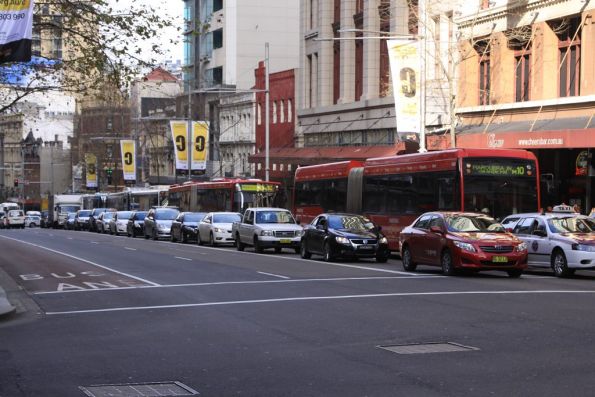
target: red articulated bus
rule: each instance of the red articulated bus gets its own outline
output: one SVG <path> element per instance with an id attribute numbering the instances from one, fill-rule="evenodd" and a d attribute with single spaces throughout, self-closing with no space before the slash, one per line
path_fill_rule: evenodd
<path id="1" fill-rule="evenodd" d="M 251 179 L 223 178 L 210 181 L 198 182 L 187 182 L 182 184 L 170 186 L 167 196 L 167 206 L 177 206 L 181 211 L 204 212 L 218 211 L 241 212 L 250 207 L 257 207 L 272 206 L 280 184 L 276 182 L 268 182 L 258 179 Z"/>
<path id="2" fill-rule="evenodd" d="M 540 205 L 539 182 L 539 170 L 537 160 L 531 152 L 522 150 L 490 149 L 452 149 L 443 151 L 411 154 L 369 159 L 364 162 L 351 161 L 303 167 L 296 169 L 294 192 L 294 212 L 304 222 L 309 222 L 319 213 L 332 211 L 364 214 L 381 227 L 389 241 L 390 250 L 398 251 L 398 233 L 424 212 L 438 210 L 484 212 L 498 219 L 514 213 L 539 211 Z"/>

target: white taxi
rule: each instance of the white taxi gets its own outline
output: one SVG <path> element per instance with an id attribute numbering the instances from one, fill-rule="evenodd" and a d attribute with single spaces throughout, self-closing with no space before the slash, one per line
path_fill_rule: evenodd
<path id="1" fill-rule="evenodd" d="M 544 213 L 531 213 L 511 215 L 503 220 L 504 225 L 509 217 L 518 218 L 512 231 L 515 235 L 526 243 L 528 247 L 528 265 L 532 267 L 544 267 L 551 268 L 557 277 L 566 277 L 572 275 L 578 269 L 595 268 L 595 219 L 574 212 L 571 206 L 555 206 L 552 212 Z"/>

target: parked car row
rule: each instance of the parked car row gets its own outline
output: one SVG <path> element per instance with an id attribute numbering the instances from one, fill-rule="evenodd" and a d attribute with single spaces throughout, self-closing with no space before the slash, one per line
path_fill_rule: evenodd
<path id="1" fill-rule="evenodd" d="M 552 212 L 515 214 L 504 218 L 500 224 L 485 214 L 435 211 L 423 214 L 401 232 L 400 238 L 403 267 L 406 271 L 415 271 L 418 265 L 440 266 L 445 275 L 453 275 L 460 271 L 501 270 L 507 272 L 510 277 L 520 277 L 526 267 L 551 268 L 555 276 L 562 277 L 570 276 L 578 269 L 595 268 L 595 219 L 576 213 L 570 206 L 561 205 L 554 208 Z"/>

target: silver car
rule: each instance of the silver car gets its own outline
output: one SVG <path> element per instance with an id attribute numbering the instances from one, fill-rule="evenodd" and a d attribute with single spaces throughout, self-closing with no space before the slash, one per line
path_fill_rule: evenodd
<path id="1" fill-rule="evenodd" d="M 202 244 L 207 241 L 212 247 L 219 244 L 234 244 L 235 241 L 232 234 L 232 223 L 241 221 L 241 214 L 233 212 L 211 212 L 206 215 L 198 225 L 198 243 Z"/>

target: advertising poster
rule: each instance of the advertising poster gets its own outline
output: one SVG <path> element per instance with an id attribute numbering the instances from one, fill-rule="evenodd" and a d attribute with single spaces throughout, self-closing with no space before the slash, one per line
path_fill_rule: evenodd
<path id="1" fill-rule="evenodd" d="M 193 122 L 193 139 L 192 158 L 192 162 L 191 166 L 192 170 L 206 170 L 206 166 L 208 147 L 209 130 L 209 126 L 208 122 L 202 121 Z"/>
<path id="2" fill-rule="evenodd" d="M 187 129 L 187 121 L 171 121 L 170 124 L 175 155 L 176 167 L 177 170 L 188 170 Z"/>
<path id="3" fill-rule="evenodd" d="M 123 176 L 125 181 L 136 181 L 136 155 L 135 140 L 120 140 L 121 152 L 122 162 Z"/>
<path id="4" fill-rule="evenodd" d="M 417 135 L 419 133 L 421 112 L 420 77 L 420 54 L 419 41 L 407 40 L 387 40 L 389 58 L 395 103 L 397 131 L 401 140 L 418 140 Z"/>
<path id="5" fill-rule="evenodd" d="M 89 188 L 97 188 L 97 159 L 95 155 L 91 153 L 85 153 L 86 175 L 86 186 Z"/>
<path id="6" fill-rule="evenodd" d="M 5 0 L 0 2 L 0 63 L 17 62 L 27 62 L 31 61 L 31 53 L 33 14 L 34 0 Z"/>

